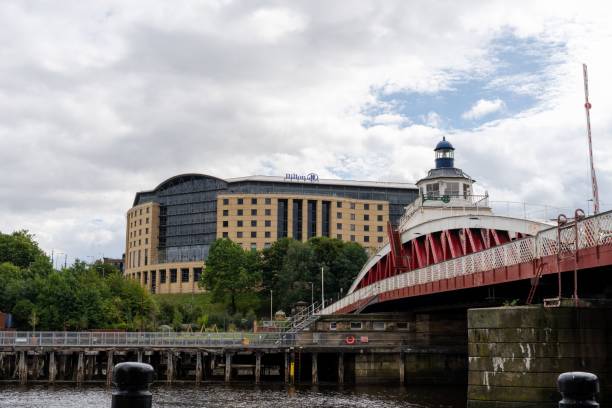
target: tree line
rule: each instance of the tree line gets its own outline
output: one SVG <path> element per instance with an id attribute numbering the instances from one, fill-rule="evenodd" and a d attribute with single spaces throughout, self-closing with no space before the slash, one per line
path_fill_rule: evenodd
<path id="1" fill-rule="evenodd" d="M 60 270 L 54 269 L 50 259 L 39 247 L 33 236 L 26 231 L 19 231 L 8 234 L 0 233 L 0 311 L 13 314 L 15 328 L 23 330 L 87 330 L 92 329 L 157 330 L 166 327 L 176 330 L 210 327 L 241 330 L 249 329 L 255 319 L 270 318 L 270 292 L 273 293 L 273 312 L 281 310 L 289 314 L 293 305 L 299 301 L 321 300 L 321 268 L 323 268 L 326 298 L 336 298 L 345 293 L 367 258 L 365 250 L 358 244 L 327 238 L 314 238 L 306 242 L 289 239 L 281 239 L 262 251 L 250 251 L 227 239 L 219 239 L 213 243 L 199 284 L 206 292 L 193 295 L 152 295 L 137 282 L 126 278 L 111 265 L 99 263 L 89 264 L 80 261 Z"/>

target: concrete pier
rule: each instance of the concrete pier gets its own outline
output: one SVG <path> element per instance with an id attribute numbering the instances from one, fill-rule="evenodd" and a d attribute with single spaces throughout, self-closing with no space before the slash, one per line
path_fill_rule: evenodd
<path id="1" fill-rule="evenodd" d="M 567 307 L 545 308 L 541 306 L 472 309 L 468 311 L 469 365 L 468 408 L 520 407 L 557 408 L 559 399 L 556 382 L 560 373 L 570 371 L 585 371 L 595 373 L 601 380 L 601 402 L 604 407 L 612 401 L 612 348 L 612 309 L 592 307 Z"/>

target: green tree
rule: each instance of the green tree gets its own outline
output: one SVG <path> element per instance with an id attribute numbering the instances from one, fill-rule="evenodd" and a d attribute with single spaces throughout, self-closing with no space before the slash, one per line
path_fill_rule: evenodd
<path id="1" fill-rule="evenodd" d="M 239 245 L 228 239 L 217 239 L 211 246 L 205 268 L 199 285 L 210 291 L 215 301 L 225 301 L 229 299 L 230 314 L 235 314 L 237 310 L 237 297 L 242 294 L 253 293 L 259 288 L 261 277 L 259 258 L 257 252 L 246 251 Z"/>
<path id="2" fill-rule="evenodd" d="M 29 234 L 26 230 L 21 230 L 8 235 L 0 232 L 0 263 L 9 262 L 18 267 L 27 268 L 39 258 L 46 258 L 45 254 L 40 249 L 37 243 L 34 239 L 33 235 Z"/>

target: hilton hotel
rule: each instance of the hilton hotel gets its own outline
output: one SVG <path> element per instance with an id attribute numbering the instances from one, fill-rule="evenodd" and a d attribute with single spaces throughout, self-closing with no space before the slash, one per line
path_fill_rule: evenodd
<path id="1" fill-rule="evenodd" d="M 132 207 L 127 213 L 126 247 L 124 273 L 129 277 L 138 281 L 153 293 L 188 293 L 199 292 L 198 283 L 211 243 L 218 238 L 228 238 L 248 249 L 258 250 L 268 247 L 278 239 L 288 237 L 302 241 L 321 236 L 356 242 L 370 250 L 377 248 L 385 241 L 387 220 L 396 226 L 406 206 L 419 195 L 415 185 L 404 183 L 377 182 L 319 179 L 315 173 L 307 175 L 288 174 L 284 177 L 252 176 L 225 180 L 201 174 L 181 174 L 164 181 L 154 189 L 137 193 Z"/>

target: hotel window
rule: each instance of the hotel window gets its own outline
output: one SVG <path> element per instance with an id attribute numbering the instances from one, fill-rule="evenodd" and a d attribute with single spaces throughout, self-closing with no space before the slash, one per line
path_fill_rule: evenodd
<path id="1" fill-rule="evenodd" d="M 189 269 L 187 268 L 182 268 L 181 271 L 181 282 L 189 282 Z"/>
<path id="2" fill-rule="evenodd" d="M 355 224 L 350 224 L 350 231 L 356 231 L 356 227 Z"/>
<path id="3" fill-rule="evenodd" d="M 383 215 L 378 215 L 377 217 L 377 221 L 382 222 L 383 220 Z"/>
<path id="4" fill-rule="evenodd" d="M 227 232 L 223 232 L 222 236 L 224 237 L 222 238 L 228 238 L 229 236 L 228 232 L 226 231 Z"/>
<path id="5" fill-rule="evenodd" d="M 337 208 L 342 208 L 342 202 L 339 201 L 337 202 L 336 203 Z"/>
<path id="6" fill-rule="evenodd" d="M 342 229 L 342 223 L 337 223 L 337 229 L 340 230 Z"/>
<path id="7" fill-rule="evenodd" d="M 251 243 L 250 248 L 252 252 L 256 252 L 257 250 L 257 244 L 255 243 Z"/>
<path id="8" fill-rule="evenodd" d="M 356 238 L 355 240 L 355 235 L 351 235 L 350 237 L 350 241 L 353 242 L 355 242 Z"/>
<path id="9" fill-rule="evenodd" d="M 149 207 L 146 208 L 146 213 L 149 213 Z"/>
<path id="10" fill-rule="evenodd" d="M 271 238 L 271 232 L 269 231 L 265 231 L 265 238 Z"/>
<path id="11" fill-rule="evenodd" d="M 229 200 L 228 198 L 224 198 L 223 201 L 223 205 L 227 205 L 229 204 Z"/>
<path id="12" fill-rule="evenodd" d="M 194 270 L 194 281 L 197 282 L 200 280 L 202 272 L 202 268 L 198 268 L 200 267 L 192 269 Z"/>
<path id="13" fill-rule="evenodd" d="M 271 209 L 265 209 L 265 215 L 267 216 L 271 216 Z"/>
<path id="14" fill-rule="evenodd" d="M 251 227 L 256 227 L 257 225 L 257 221 L 255 220 L 251 220 Z"/>
<path id="15" fill-rule="evenodd" d="M 383 232 L 383 227 L 384 226 L 381 225 L 377 226 L 377 232 Z"/>
<path id="16" fill-rule="evenodd" d="M 146 272 L 143 272 L 143 277 L 144 285 L 147 285 L 148 283 L 148 272 L 144 271 Z"/>
<path id="17" fill-rule="evenodd" d="M 148 243 L 148 238 L 145 238 L 145 245 L 149 244 Z"/>
<path id="18" fill-rule="evenodd" d="M 370 217 L 369 219 L 369 214 L 364 214 L 364 221 L 369 221 Z"/>
<path id="19" fill-rule="evenodd" d="M 243 198 L 238 198 L 237 200 L 237 204 L 240 205 L 244 204 L 243 203 Z"/>
<path id="20" fill-rule="evenodd" d="M 252 205 L 256 205 L 257 203 L 257 198 L 251 198 L 251 203 Z"/>
<path id="21" fill-rule="evenodd" d="M 342 219 L 342 214 L 341 212 L 337 212 L 337 219 Z"/>
<path id="22" fill-rule="evenodd" d="M 251 238 L 256 238 L 257 236 L 257 232 L 255 231 L 251 231 Z"/>
<path id="23" fill-rule="evenodd" d="M 357 219 L 356 218 L 354 213 L 351 213 L 350 215 L 350 219 L 353 220 Z"/>
<path id="24" fill-rule="evenodd" d="M 243 220 L 238 220 L 237 223 L 237 227 L 243 227 Z"/>
<path id="25" fill-rule="evenodd" d="M 223 227 L 228 227 L 229 225 L 229 221 L 225 220 L 223 222 Z"/>
<path id="26" fill-rule="evenodd" d="M 251 209 L 251 216 L 256 216 L 257 214 L 257 209 Z"/>
<path id="27" fill-rule="evenodd" d="M 237 234 L 237 238 L 243 238 L 243 233 L 242 231 L 238 231 Z"/>
<path id="28" fill-rule="evenodd" d="M 265 220 L 265 227 L 271 227 L 271 220 Z"/>
<path id="29" fill-rule="evenodd" d="M 170 283 L 176 283 L 177 281 L 177 269 L 170 269 Z"/>
<path id="30" fill-rule="evenodd" d="M 144 223 L 149 224 L 149 219 L 147 216 L 146 221 L 146 222 Z"/>
<path id="31" fill-rule="evenodd" d="M 142 234 L 142 229 L 139 229 L 139 236 L 143 235 Z"/>
<path id="32" fill-rule="evenodd" d="M 351 202 L 350 205 L 350 209 L 355 209 L 356 207 L 355 203 L 353 202 Z"/>
<path id="33" fill-rule="evenodd" d="M 342 234 L 337 234 L 336 238 L 340 240 L 344 239 L 342 238 Z"/>
<path id="34" fill-rule="evenodd" d="M 238 209 L 237 212 L 237 216 L 243 216 L 243 211 L 242 209 Z"/>
<path id="35" fill-rule="evenodd" d="M 139 238 L 138 243 L 139 247 L 141 245 L 141 241 Z"/>
<path id="36" fill-rule="evenodd" d="M 380 235 L 377 239 L 378 243 L 382 243 L 384 238 L 381 236 Z"/>
<path id="37" fill-rule="evenodd" d="M 142 219 L 139 219 L 139 225 L 142 225 Z"/>
<path id="38" fill-rule="evenodd" d="M 267 242 L 264 244 L 264 248 L 269 248 L 271 247 L 271 243 L 269 242 Z"/>
<path id="39" fill-rule="evenodd" d="M 369 210 L 370 208 L 369 209 L 369 204 L 364 204 L 364 210 Z"/>
<path id="40" fill-rule="evenodd" d="M 265 198 L 265 204 L 267 205 L 271 205 L 272 201 L 272 199 L 270 198 Z"/>
<path id="41" fill-rule="evenodd" d="M 369 242 L 369 236 L 364 236 L 364 242 Z"/>
<path id="42" fill-rule="evenodd" d="M 380 211 L 384 210 L 383 209 L 383 205 L 382 204 L 378 204 L 377 206 L 377 210 Z"/>
<path id="43" fill-rule="evenodd" d="M 364 225 L 364 231 L 367 232 L 369 231 L 369 225 Z"/>
<path id="44" fill-rule="evenodd" d="M 139 210 L 139 215 L 142 215 L 142 209 Z"/>
<path id="45" fill-rule="evenodd" d="M 223 210 L 223 216 L 228 216 L 229 214 L 229 210 Z"/>
<path id="46" fill-rule="evenodd" d="M 161 270 L 159 271 L 160 275 L 160 284 L 162 284 L 166 283 L 166 270 Z"/>

